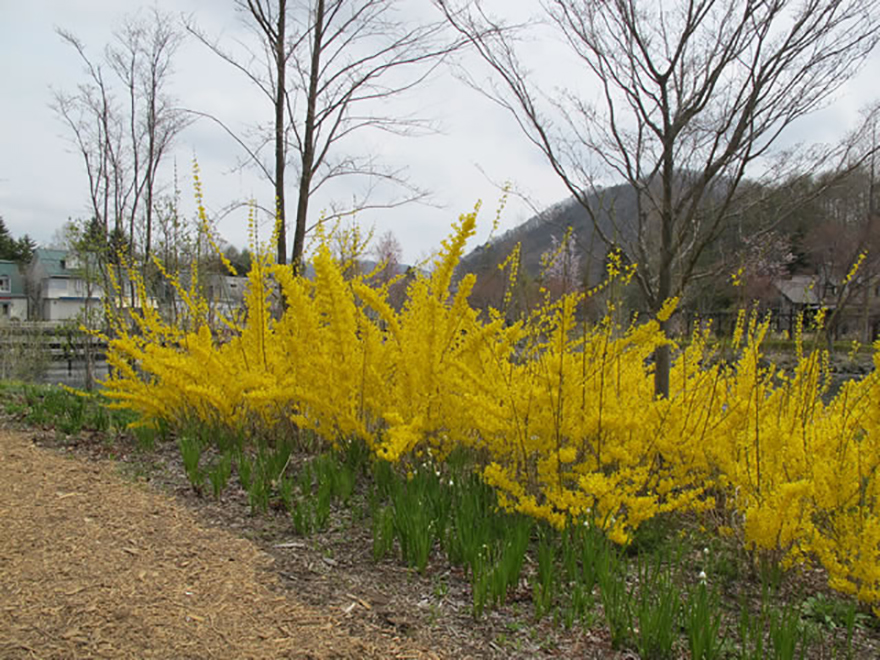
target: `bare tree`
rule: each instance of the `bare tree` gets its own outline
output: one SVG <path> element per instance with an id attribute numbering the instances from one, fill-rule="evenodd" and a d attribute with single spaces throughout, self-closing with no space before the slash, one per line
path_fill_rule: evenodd
<path id="1" fill-rule="evenodd" d="M 143 259 L 145 264 L 149 262 L 152 244 L 153 220 L 157 190 L 158 171 L 174 140 L 190 121 L 165 90 L 173 73 L 172 60 L 181 43 L 182 35 L 171 18 L 154 8 L 147 17 L 139 16 L 127 18 L 115 36 L 115 43 L 106 49 L 106 58 L 124 88 L 127 106 L 126 114 L 132 189 L 129 223 L 129 250 L 134 253 L 136 218 L 143 202 Z"/>
<path id="2" fill-rule="evenodd" d="M 399 274 L 400 267 L 403 255 L 402 247 L 396 236 L 391 230 L 388 230 L 378 238 L 371 250 L 378 264 L 379 270 L 375 276 L 377 282 L 383 285 L 387 284 Z"/>
<path id="3" fill-rule="evenodd" d="M 83 160 L 87 176 L 92 217 L 103 229 L 105 241 L 118 247 L 127 232 L 127 252 L 133 257 L 140 247 L 145 269 L 149 262 L 153 236 L 153 216 L 157 197 L 159 169 L 174 140 L 191 119 L 176 107 L 167 90 L 172 74 L 172 60 L 182 38 L 170 16 L 153 9 L 149 14 L 128 17 L 114 34 L 114 42 L 106 46 L 99 60 L 90 56 L 82 42 L 70 32 L 58 28 L 59 37 L 76 51 L 85 68 L 85 81 L 78 85 L 75 92 L 54 91 L 53 108 L 66 125 Z M 142 231 L 142 241 L 137 245 L 138 234 Z"/>
<path id="4" fill-rule="evenodd" d="M 490 94 L 514 115 L 525 134 L 545 155 L 553 168 L 591 215 L 595 228 L 607 245 L 618 245 L 638 268 L 635 278 L 651 311 L 657 313 L 667 299 L 682 294 L 696 275 L 702 253 L 717 238 L 736 207 L 738 186 L 795 120 L 822 106 L 836 90 L 856 72 L 878 40 L 878 10 L 874 0 L 698 0 L 667 2 L 636 0 L 548 0 L 543 5 L 545 23 L 557 33 L 594 84 L 597 100 L 576 91 L 557 92 L 550 100 L 538 90 L 517 52 L 517 30 L 489 16 L 479 0 L 457 7 L 448 0 L 435 0 L 449 22 L 464 35 L 491 69 L 495 85 Z M 619 217 L 611 227 L 601 224 L 594 200 L 601 199 L 602 184 L 621 179 L 633 187 L 639 200 L 633 217 Z M 669 348 L 657 351 L 655 387 L 659 395 L 669 395 Z"/>
<path id="5" fill-rule="evenodd" d="M 541 255 L 542 269 L 541 278 L 543 286 L 554 299 L 579 289 L 582 283 L 583 264 L 581 263 L 582 251 L 578 249 L 578 241 L 576 233 L 569 228 L 565 233 L 560 241 L 554 234 L 551 238 L 551 247 Z"/>
<path id="6" fill-rule="evenodd" d="M 271 101 L 273 108 L 272 138 L 267 139 L 260 129 L 256 144 L 251 144 L 232 130 L 215 115 L 193 110 L 194 115 L 208 118 L 218 123 L 245 151 L 248 163 L 256 167 L 273 186 L 275 193 L 275 206 L 271 211 L 277 222 L 277 260 L 281 265 L 286 263 L 287 248 L 285 186 L 285 174 L 288 162 L 288 94 L 287 73 L 289 62 L 299 44 L 295 42 L 291 43 L 288 37 L 288 0 L 236 0 L 237 8 L 243 12 L 246 21 L 258 37 L 263 51 L 262 57 L 248 48 L 246 56 L 240 59 L 203 33 L 191 19 L 186 22 L 187 30 L 216 54 L 241 72 Z M 271 166 L 264 162 L 262 152 L 268 144 L 274 145 L 274 159 Z"/>
<path id="7" fill-rule="evenodd" d="M 299 174 L 291 262 L 298 269 L 305 243 L 310 199 L 328 181 L 345 176 L 362 176 L 370 180 L 370 190 L 342 212 L 393 206 L 424 198 L 425 194 L 408 183 L 403 170 L 384 167 L 372 156 L 356 156 L 340 144 L 355 133 L 370 129 L 407 136 L 429 127 L 423 120 L 394 114 L 388 107 L 392 100 L 422 83 L 455 46 L 442 38 L 445 26 L 441 23 L 410 26 L 399 18 L 400 0 L 235 0 L 260 41 L 262 53 L 246 49 L 245 55 L 236 55 L 189 23 L 188 30 L 220 57 L 244 74 L 272 104 L 274 117 L 271 131 L 258 131 L 255 141 L 243 137 L 216 117 L 209 116 L 226 130 L 246 153 L 248 161 L 274 186 L 276 199 L 275 214 L 279 223 L 277 253 L 278 263 L 286 263 L 285 171 L 293 165 Z M 405 193 L 393 201 L 377 204 L 369 202 L 370 192 L 385 182 L 404 187 Z M 273 147 L 273 165 L 264 162 L 264 150 Z"/>
<path id="8" fill-rule="evenodd" d="M 74 48 L 85 66 L 86 81 L 78 85 L 75 94 L 54 89 L 52 108 L 67 126 L 72 135 L 71 139 L 82 157 L 88 179 L 90 204 L 93 216 L 103 226 L 105 234 L 109 233 L 111 217 L 115 228 L 121 229 L 123 218 L 122 208 L 125 204 L 125 190 L 117 182 L 122 173 L 123 129 L 118 120 L 119 109 L 111 89 L 111 83 L 106 80 L 103 67 L 93 62 L 87 54 L 84 46 L 74 34 L 59 29 L 58 34 L 63 40 Z"/>

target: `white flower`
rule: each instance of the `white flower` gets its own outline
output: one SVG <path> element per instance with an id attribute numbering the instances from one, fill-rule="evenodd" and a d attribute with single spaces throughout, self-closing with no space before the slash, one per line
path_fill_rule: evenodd
<path id="1" fill-rule="evenodd" d="M 698 576 L 699 579 L 701 583 L 705 584 L 707 580 L 707 576 L 704 570 L 701 570 Z"/>

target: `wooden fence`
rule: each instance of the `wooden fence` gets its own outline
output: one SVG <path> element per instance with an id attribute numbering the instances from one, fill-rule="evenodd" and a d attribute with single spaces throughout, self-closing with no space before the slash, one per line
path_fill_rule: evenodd
<path id="1" fill-rule="evenodd" d="M 89 355 L 92 363 L 92 377 L 99 380 L 107 375 L 106 343 L 85 333 L 78 328 L 67 323 L 35 322 L 31 323 L 8 323 L 0 325 L 0 379 L 12 379 L 43 383 L 61 383 L 82 388 L 87 383 Z"/>

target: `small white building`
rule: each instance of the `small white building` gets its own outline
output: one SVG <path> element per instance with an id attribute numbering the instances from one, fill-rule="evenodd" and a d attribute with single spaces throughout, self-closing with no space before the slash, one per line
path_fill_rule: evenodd
<path id="1" fill-rule="evenodd" d="M 83 278 L 81 265 L 76 257 L 65 250 L 40 249 L 36 250 L 29 271 L 29 277 L 35 288 L 35 307 L 32 311 L 34 320 L 51 321 L 62 321 L 76 318 L 85 308 L 96 309 L 101 303 L 103 293 L 100 286 Z"/>
<path id="2" fill-rule="evenodd" d="M 26 291 L 24 285 L 24 280 L 19 270 L 19 265 L 15 261 L 0 260 L 0 323 L 12 321 L 26 321 L 28 309 Z"/>

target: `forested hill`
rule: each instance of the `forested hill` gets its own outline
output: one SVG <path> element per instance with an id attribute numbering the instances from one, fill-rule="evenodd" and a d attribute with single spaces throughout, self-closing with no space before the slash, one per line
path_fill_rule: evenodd
<path id="1" fill-rule="evenodd" d="M 474 294 L 474 303 L 492 302 L 504 287 L 506 276 L 497 266 L 505 260 L 517 244 L 521 244 L 520 270 L 527 280 L 536 280 L 542 275 L 542 256 L 553 250 L 564 237 L 569 227 L 573 230 L 574 247 L 579 255 L 579 277 L 586 277 L 591 286 L 601 280 L 608 248 L 597 233 L 585 208 L 573 196 L 552 206 L 512 229 L 475 248 L 463 258 L 458 273 L 475 273 L 479 279 Z M 591 207 L 597 210 L 600 224 L 606 236 L 627 239 L 631 236 L 621 236 L 619 232 L 632 230 L 636 207 L 635 196 L 631 187 L 626 184 L 606 189 L 590 198 Z"/>
<path id="2" fill-rule="evenodd" d="M 769 307 L 777 305 L 780 293 L 775 283 L 800 275 L 822 283 L 830 296 L 824 303 L 834 309 L 856 300 L 877 299 L 878 319 L 880 314 L 880 191 L 874 172 L 862 166 L 842 175 L 831 172 L 814 177 L 798 176 L 775 185 L 743 182 L 718 231 L 707 239 L 696 266 L 701 275 L 687 287 L 683 302 L 691 307 L 719 311 L 744 300 L 757 301 Z M 474 249 L 463 258 L 458 274 L 475 273 L 479 278 L 470 301 L 478 307 L 502 305 L 508 277 L 498 269 L 519 242 L 522 249 L 517 293 L 526 309 L 537 301 L 537 289 L 543 285 L 560 294 L 559 271 L 545 274 L 541 256 L 552 252 L 571 226 L 574 236 L 565 290 L 594 286 L 603 280 L 609 246 L 599 237 L 585 208 L 572 197 L 551 207 L 505 233 Z M 633 256 L 639 223 L 635 192 L 628 184 L 607 188 L 589 198 L 603 234 Z M 655 219 L 645 217 L 641 240 L 649 259 L 656 257 L 659 237 Z M 858 272 L 842 298 L 839 285 L 858 262 Z M 738 273 L 739 284 L 734 292 L 730 274 Z M 640 304 L 635 288 L 630 303 Z"/>

